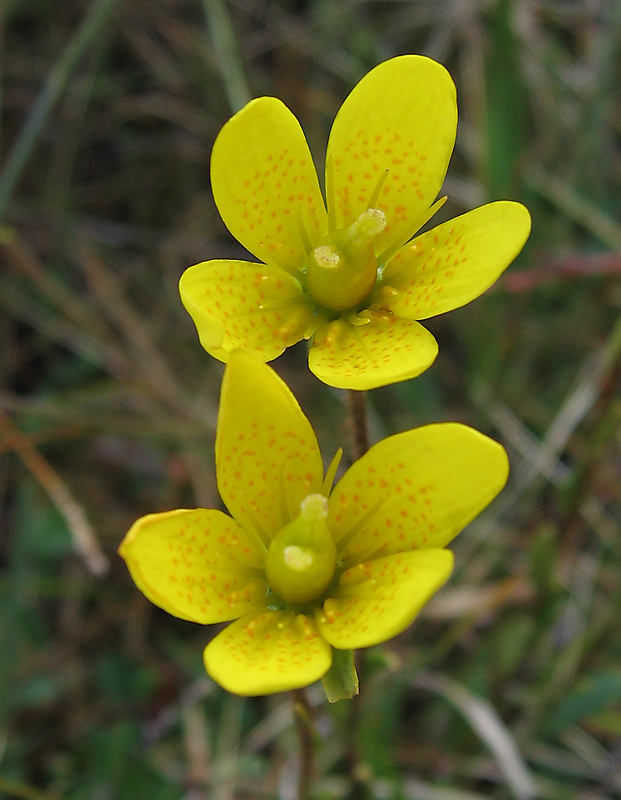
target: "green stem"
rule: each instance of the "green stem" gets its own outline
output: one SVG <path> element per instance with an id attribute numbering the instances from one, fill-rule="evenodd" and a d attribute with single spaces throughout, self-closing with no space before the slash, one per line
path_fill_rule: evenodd
<path id="1" fill-rule="evenodd" d="M 225 0 L 203 0 L 204 11 L 209 29 L 212 44 L 231 110 L 236 112 L 249 102 L 252 97 L 239 51 L 237 40 L 228 9 Z"/>
<path id="2" fill-rule="evenodd" d="M 304 689 L 292 690 L 292 696 L 294 703 L 294 716 L 299 740 L 300 764 L 298 779 L 298 785 L 297 800 L 308 800 L 313 779 L 315 755 L 315 748 L 313 732 L 312 713 Z"/>

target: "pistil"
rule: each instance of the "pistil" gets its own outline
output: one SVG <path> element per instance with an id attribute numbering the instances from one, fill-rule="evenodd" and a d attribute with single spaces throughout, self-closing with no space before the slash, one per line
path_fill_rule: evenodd
<path id="1" fill-rule="evenodd" d="M 308 495 L 301 503 L 299 516 L 279 531 L 270 544 L 265 560 L 265 567 L 269 584 L 275 593 L 288 603 L 304 603 L 321 597 L 329 587 L 333 579 L 336 563 L 337 551 L 326 522 L 328 511 L 327 500 L 322 494 Z"/>
<path id="2" fill-rule="evenodd" d="M 357 220 L 348 227 L 331 232 L 311 252 L 308 260 L 306 273 L 308 290 L 317 304 L 332 311 L 342 311 L 355 308 L 372 290 L 376 282 L 378 264 L 373 245 L 373 240 L 386 226 L 385 215 L 380 209 L 368 208 Z"/>

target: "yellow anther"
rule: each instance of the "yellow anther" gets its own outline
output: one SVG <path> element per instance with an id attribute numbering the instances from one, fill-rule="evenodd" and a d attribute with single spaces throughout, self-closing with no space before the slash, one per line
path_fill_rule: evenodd
<path id="1" fill-rule="evenodd" d="M 375 294 L 374 301 L 369 307 L 373 310 L 379 310 L 385 307 L 385 304 L 396 297 L 400 293 L 395 288 L 389 285 L 383 285 Z"/>
<path id="2" fill-rule="evenodd" d="M 351 324 L 357 327 L 363 326 L 371 322 L 371 317 L 364 312 L 359 314 L 355 312 L 350 312 L 349 314 L 345 315 L 345 319 Z"/>

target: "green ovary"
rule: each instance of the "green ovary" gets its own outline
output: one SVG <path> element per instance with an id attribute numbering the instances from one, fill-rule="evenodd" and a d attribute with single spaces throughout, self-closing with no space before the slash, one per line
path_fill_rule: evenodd
<path id="1" fill-rule="evenodd" d="M 337 551 L 326 522 L 328 509 L 326 497 L 316 494 L 307 496 L 302 502 L 300 515 L 294 520 L 281 529 L 271 542 L 265 558 L 265 567 L 269 584 L 274 592 L 288 603 L 304 603 L 321 597 L 332 583 L 336 565 Z"/>
<path id="2" fill-rule="evenodd" d="M 377 277 L 378 262 L 373 247 L 373 239 L 385 228 L 386 222 L 383 212 L 377 209 L 369 208 L 349 227 L 330 232 L 312 251 L 308 259 L 306 274 L 308 291 L 317 304 L 332 311 L 342 311 L 354 308 L 364 300 L 374 287 Z"/>

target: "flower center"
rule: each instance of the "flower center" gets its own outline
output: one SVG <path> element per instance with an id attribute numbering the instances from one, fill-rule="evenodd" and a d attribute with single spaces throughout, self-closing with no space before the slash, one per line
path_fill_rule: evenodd
<path id="1" fill-rule="evenodd" d="M 337 551 L 326 522 L 328 507 L 326 498 L 318 493 L 306 497 L 302 502 L 299 516 L 281 529 L 271 542 L 265 558 L 265 568 L 270 586 L 282 599 L 289 603 L 304 603 L 319 597 L 326 591 L 333 579 L 336 563 Z"/>
<path id="2" fill-rule="evenodd" d="M 351 226 L 330 232 L 309 255 L 306 274 L 308 290 L 317 304 L 333 311 L 341 311 L 354 308 L 370 293 L 376 283 L 378 263 L 373 247 L 373 239 L 385 229 L 386 222 L 384 213 L 380 209 L 368 208 Z"/>

